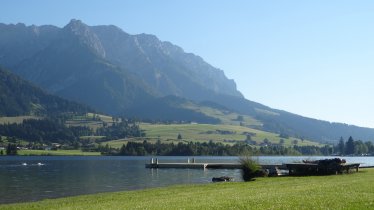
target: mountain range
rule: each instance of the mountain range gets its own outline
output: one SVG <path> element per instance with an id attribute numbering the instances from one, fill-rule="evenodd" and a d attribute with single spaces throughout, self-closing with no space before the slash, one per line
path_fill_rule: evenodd
<path id="1" fill-rule="evenodd" d="M 237 91 L 234 81 L 227 79 L 222 70 L 217 69 L 205 62 L 199 57 L 192 54 L 185 53 L 182 49 L 170 43 L 158 40 L 155 36 L 143 34 L 137 35 L 130 35 L 115 26 L 100 26 L 90 27 L 78 20 L 73 20 L 63 28 L 51 26 L 26 26 L 21 24 L 13 25 L 0 25 L 0 32 L 1 46 L 0 63 L 24 78 L 55 94 L 84 103 L 89 104 L 101 111 L 113 114 L 117 114 L 144 99 L 162 96 L 173 95 L 198 100 L 202 100 L 212 94 L 225 94 L 242 97 L 241 93 Z"/>
<path id="2" fill-rule="evenodd" d="M 191 53 L 187 53 L 181 48 L 169 42 L 161 41 L 155 36 L 146 34 L 131 35 L 116 26 L 88 26 L 81 21 L 72 19 L 64 28 L 49 25 L 39 26 L 27 26 L 23 24 L 0 24 L 0 65 L 5 67 L 21 77 L 39 86 L 46 91 L 64 98 L 88 105 L 102 112 L 115 115 L 121 115 L 125 114 L 146 119 L 180 120 L 217 123 L 217 119 L 207 116 L 203 113 L 183 107 L 181 101 L 188 100 L 198 105 L 203 103 L 253 117 L 262 123 L 258 129 L 326 142 L 336 141 L 342 136 L 346 138 L 351 135 L 363 140 L 374 140 L 374 129 L 357 127 L 339 123 L 333 123 L 304 117 L 284 111 L 273 109 L 261 104 L 245 99 L 237 89 L 234 81 L 227 78 L 223 71 L 210 65 L 200 57 Z"/>

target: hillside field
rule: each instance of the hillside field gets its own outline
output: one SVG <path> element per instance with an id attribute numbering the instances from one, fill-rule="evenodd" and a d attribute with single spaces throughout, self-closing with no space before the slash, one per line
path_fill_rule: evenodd
<path id="1" fill-rule="evenodd" d="M 319 143 L 308 140 L 304 140 L 292 137 L 282 137 L 278 134 L 267 132 L 252 128 L 254 126 L 261 126 L 260 122 L 246 115 L 239 115 L 236 113 L 204 106 L 199 107 L 188 104 L 189 108 L 197 110 L 198 108 L 203 113 L 213 117 L 219 118 L 222 122 L 221 124 L 201 124 L 195 123 L 173 124 L 162 124 L 140 123 L 140 129 L 144 131 L 146 137 L 121 139 L 104 142 L 101 144 L 107 144 L 112 147 L 118 148 L 130 141 L 142 141 L 146 140 L 152 143 L 159 140 L 165 143 L 194 142 L 220 142 L 224 144 L 233 144 L 250 140 L 253 145 L 258 146 L 266 144 L 281 144 L 281 140 L 283 146 L 289 147 L 294 145 L 305 146 L 325 146 Z M 120 120 L 110 116 L 91 113 L 80 116 L 75 116 L 71 119 L 66 121 L 66 126 L 87 126 L 95 131 L 105 125 L 110 127 L 115 121 L 120 122 Z M 0 117 L 0 123 L 20 123 L 25 119 L 38 119 L 38 117 L 28 116 L 21 116 L 17 117 Z M 81 139 L 99 140 L 105 136 L 82 136 Z M 182 138 L 178 139 L 179 133 Z M 241 118 L 240 122 L 237 118 Z"/>
<path id="2" fill-rule="evenodd" d="M 80 150 L 55 150 L 57 151 L 51 150 L 19 150 L 18 153 L 18 155 L 22 155 L 29 156 L 27 155 L 34 156 L 50 156 L 48 155 L 55 156 L 99 156 L 101 155 L 100 152 L 84 152 Z"/>
<path id="3" fill-rule="evenodd" d="M 32 119 L 40 119 L 43 117 L 31 116 L 18 116 L 14 117 L 0 117 L 0 124 L 7 124 L 7 123 L 11 124 L 15 123 L 19 124 L 23 122 L 23 120 Z"/>
<path id="4" fill-rule="evenodd" d="M 163 142 L 175 143 L 184 142 L 207 142 L 211 141 L 216 142 L 220 142 L 226 144 L 232 144 L 246 140 L 248 134 L 251 136 L 251 140 L 256 142 L 258 145 L 264 142 L 264 139 L 268 139 L 271 144 L 279 144 L 281 139 L 285 140 L 283 146 L 293 146 L 296 139 L 298 146 L 324 146 L 318 143 L 307 140 L 303 140 L 291 137 L 287 138 L 282 138 L 277 134 L 271 133 L 237 125 L 227 125 L 219 124 L 217 125 L 207 124 L 155 124 L 141 123 L 140 127 L 146 134 L 145 138 L 132 138 L 119 140 L 115 140 L 107 142 L 110 146 L 118 148 L 130 141 L 142 141 L 145 139 L 152 142 L 159 140 Z M 178 140 L 179 133 L 182 137 L 182 139 Z"/>

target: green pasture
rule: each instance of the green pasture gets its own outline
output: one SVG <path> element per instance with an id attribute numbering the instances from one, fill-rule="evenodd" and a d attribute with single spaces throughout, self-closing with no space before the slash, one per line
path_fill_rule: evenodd
<path id="1" fill-rule="evenodd" d="M 114 140 L 106 142 L 103 142 L 103 145 L 107 144 L 112 147 L 116 148 L 120 148 L 123 144 L 127 144 L 128 141 L 136 141 L 141 142 L 145 140 L 152 143 L 160 140 L 165 143 L 191 142 L 209 142 L 210 140 L 214 142 L 220 142 L 226 144 L 232 144 L 244 141 L 249 133 L 252 134 L 251 139 L 252 140 L 259 144 L 263 142 L 265 138 L 268 139 L 270 143 L 278 144 L 282 138 L 284 141 L 284 146 L 294 146 L 293 141 L 297 139 L 298 145 L 303 146 L 313 145 L 316 146 L 322 146 L 321 144 L 314 142 L 290 137 L 288 139 L 279 137 L 279 135 L 242 126 L 236 125 L 227 125 L 219 124 L 215 125 L 211 124 L 155 124 L 141 123 L 140 128 L 145 132 L 146 136 L 141 138 L 134 138 Z M 177 140 L 178 134 L 181 134 L 182 138 L 181 140 Z M 230 134 L 222 134 L 222 132 L 227 132 Z"/>
<path id="2" fill-rule="evenodd" d="M 113 118 L 111 116 L 99 114 L 91 113 L 87 113 L 86 115 L 86 119 L 92 119 L 96 116 L 97 117 L 102 121 L 109 123 L 109 122 L 113 122 Z"/>
<path id="3" fill-rule="evenodd" d="M 114 119 L 110 116 L 92 113 L 88 113 L 84 115 L 75 116 L 71 119 L 65 122 L 66 126 L 86 126 L 94 130 L 95 131 L 99 128 L 103 127 L 104 123 L 108 124 L 107 125 L 107 126 L 111 126 L 114 121 Z"/>
<path id="4" fill-rule="evenodd" d="M 230 140 L 238 141 L 242 141 L 246 139 L 247 134 L 252 134 L 251 139 L 259 143 L 263 142 L 264 139 L 268 139 L 270 142 L 275 144 L 280 142 L 280 139 L 284 139 L 284 145 L 289 146 L 293 145 L 292 141 L 296 140 L 298 141 L 298 145 L 302 146 L 313 145 L 321 145 L 311 141 L 305 140 L 303 141 L 300 139 L 290 137 L 289 139 L 279 137 L 279 135 L 242 126 L 234 125 L 226 125 L 220 124 L 216 125 L 210 124 L 151 124 L 141 123 L 140 128 L 145 131 L 147 139 L 148 138 L 164 140 L 176 140 L 178 135 L 181 134 L 182 140 L 191 141 L 195 141 L 206 142 L 211 140 L 217 142 L 230 143 Z M 228 132 L 228 134 L 224 134 L 221 132 Z"/>
<path id="5" fill-rule="evenodd" d="M 18 150 L 18 155 L 33 155 L 37 156 L 50 155 L 56 156 L 60 155 L 71 156 L 90 156 L 101 155 L 100 152 L 84 152 L 80 150 Z"/>
<path id="6" fill-rule="evenodd" d="M 15 123 L 19 124 L 23 122 L 23 120 L 28 119 L 40 119 L 43 117 L 31 116 L 18 116 L 14 117 L 0 117 L 0 124 L 7 124 L 7 123 L 11 124 Z"/>
<path id="7" fill-rule="evenodd" d="M 207 116 L 215 118 L 220 120 L 221 124 L 234 125 L 240 125 L 240 122 L 245 125 L 257 126 L 261 126 L 263 124 L 262 123 L 255 119 L 249 116 L 245 115 L 241 115 L 235 112 L 230 111 L 226 110 L 217 109 L 206 106 L 197 106 L 196 104 L 192 103 L 185 103 L 182 107 L 199 112 L 204 114 Z M 241 116 L 243 119 L 239 121 L 237 116 Z"/>

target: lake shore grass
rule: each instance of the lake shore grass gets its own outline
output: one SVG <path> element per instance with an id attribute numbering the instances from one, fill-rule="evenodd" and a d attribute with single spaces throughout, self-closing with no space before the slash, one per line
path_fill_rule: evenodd
<path id="1" fill-rule="evenodd" d="M 18 155 L 25 156 L 99 156 L 102 154 L 99 152 L 84 152 L 80 150 L 18 150 Z"/>
<path id="2" fill-rule="evenodd" d="M 4 205 L 0 205 L 0 209 L 374 209 L 374 183 L 372 182 L 374 175 L 374 169 L 361 169 L 358 173 L 339 175 L 325 176 L 291 177 L 259 178 L 255 181 L 249 182 L 212 183 L 208 184 L 192 185 L 184 185 L 134 191 L 95 194 L 55 199 L 48 199 L 42 201 Z"/>

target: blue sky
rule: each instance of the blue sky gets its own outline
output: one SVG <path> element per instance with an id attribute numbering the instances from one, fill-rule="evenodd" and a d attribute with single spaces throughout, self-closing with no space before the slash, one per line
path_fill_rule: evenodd
<path id="1" fill-rule="evenodd" d="M 147 33 L 156 35 L 162 40 L 171 42 L 182 47 L 185 51 L 195 53 L 214 66 L 225 71 L 226 75 L 236 81 L 239 90 L 249 99 L 276 108 L 314 118 L 363 126 L 374 127 L 374 99 L 372 95 L 374 91 L 374 1 L 315 0 L 311 1 L 279 1 L 275 0 L 261 1 L 239 0 L 232 1 L 214 0 L 135 0 L 131 1 L 121 0 L 66 0 L 62 1 L 40 0 L 0 0 L 0 23 L 15 23 L 22 22 L 28 25 L 37 25 L 50 24 L 62 27 L 73 18 L 81 20 L 89 25 L 113 24 L 118 26 L 130 34 Z"/>

